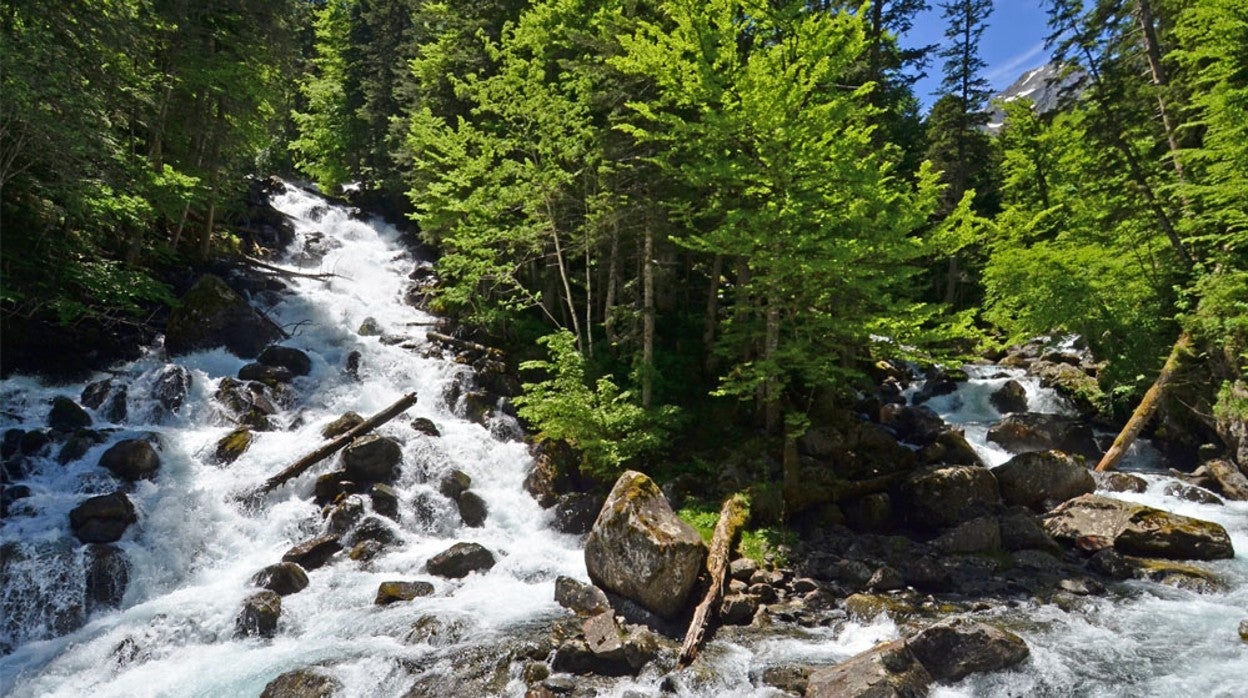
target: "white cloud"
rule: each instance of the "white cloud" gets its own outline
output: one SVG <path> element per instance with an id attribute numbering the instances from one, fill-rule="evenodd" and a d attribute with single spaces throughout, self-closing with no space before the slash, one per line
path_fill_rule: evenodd
<path id="1" fill-rule="evenodd" d="M 993 85 L 1014 80 L 1020 73 L 1023 68 L 1036 67 L 1038 59 L 1044 51 L 1044 42 L 1038 42 L 1023 52 L 1011 57 L 986 73 L 984 77 Z"/>

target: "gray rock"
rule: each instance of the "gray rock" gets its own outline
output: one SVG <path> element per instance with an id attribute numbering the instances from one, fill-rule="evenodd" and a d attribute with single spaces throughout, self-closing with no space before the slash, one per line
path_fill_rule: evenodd
<path id="1" fill-rule="evenodd" d="M 1077 496 L 1093 492 L 1097 486 L 1088 468 L 1071 456 L 1061 451 L 1024 452 L 991 471 L 997 480 L 1002 499 L 1008 504 L 1025 506 L 1037 512 L 1047 511 L 1057 504 Z"/>
<path id="2" fill-rule="evenodd" d="M 284 561 L 264 568 L 254 575 L 250 581 L 252 585 L 270 590 L 282 596 L 286 596 L 300 591 L 307 587 L 309 580 L 305 570 L 295 562 Z"/>
<path id="3" fill-rule="evenodd" d="M 874 647 L 832 667 L 819 668 L 809 674 L 806 698 L 918 698 L 926 695 L 933 679 L 923 664 L 916 659 L 904 640 L 897 640 Z"/>
<path id="4" fill-rule="evenodd" d="M 414 622 L 404 639 L 406 644 L 428 644 L 434 647 L 446 647 L 458 643 L 468 635 L 470 629 L 463 620 L 452 618 L 444 618 L 433 615 L 424 615 Z"/>
<path id="5" fill-rule="evenodd" d="M 91 544 L 87 547 L 85 560 L 86 572 L 86 613 L 91 613 L 98 609 L 110 609 L 120 607 L 128 586 L 130 566 L 123 551 L 114 545 Z"/>
<path id="6" fill-rule="evenodd" d="M 269 638 L 275 636 L 278 620 L 281 613 L 281 596 L 270 590 L 263 590 L 247 597 L 244 601 L 243 608 L 236 620 L 236 636 L 255 636 Z"/>
<path id="7" fill-rule="evenodd" d="M 1060 547 L 1052 537 L 1042 527 L 1036 517 L 1029 513 L 1021 511 L 1002 515 L 998 520 L 1002 547 L 1008 551 L 1015 551 L 1031 549 L 1041 550 L 1055 553 L 1060 551 Z"/>
<path id="8" fill-rule="evenodd" d="M 1013 453 L 1054 450 L 1060 450 L 1094 459 L 1100 458 L 1100 451 L 1096 444 L 1091 428 L 1077 419 L 1051 414 L 1021 412 L 1008 415 L 988 430 L 987 438 Z"/>
<path id="9" fill-rule="evenodd" d="M 492 568 L 496 562 L 493 553 L 479 544 L 473 543 L 461 542 L 429 559 L 425 565 L 430 574 L 450 578 L 462 578 L 475 571 L 486 571 Z"/>
<path id="10" fill-rule="evenodd" d="M 589 493 L 570 493 L 560 496 L 555 505 L 554 520 L 554 528 L 563 533 L 578 535 L 583 535 L 589 533 L 602 507 L 603 498 Z"/>
<path id="11" fill-rule="evenodd" d="M 1216 505 L 1220 505 L 1224 504 L 1222 500 L 1212 493 L 1202 488 L 1178 482 L 1172 482 L 1167 484 L 1163 490 L 1165 494 L 1196 503 Z"/>
<path id="12" fill-rule="evenodd" d="M 282 558 L 283 562 L 292 562 L 307 570 L 319 568 L 328 562 L 335 554 L 343 549 L 338 535 L 326 535 L 309 540 L 293 547 L 284 554 Z"/>
<path id="13" fill-rule="evenodd" d="M 1148 483 L 1144 478 L 1132 474 L 1114 471 L 1106 472 L 1092 472 L 1093 477 L 1096 482 L 1098 489 L 1111 492 L 1128 492 L 1141 493 L 1147 491 Z"/>
<path id="14" fill-rule="evenodd" d="M 440 493 L 453 500 L 457 500 L 462 494 L 470 488 L 472 482 L 471 477 L 462 471 L 457 469 L 453 469 L 443 475 L 439 482 L 438 488 Z"/>
<path id="15" fill-rule="evenodd" d="M 394 527 L 382 519 L 376 516 L 367 516 L 350 532 L 350 542 L 354 544 L 363 541 L 375 541 L 384 546 L 389 546 L 399 544 L 401 540 Z"/>
<path id="16" fill-rule="evenodd" d="M 897 570 L 887 565 L 885 565 L 876 569 L 867 581 L 865 586 L 869 589 L 876 591 L 886 591 L 900 589 L 905 586 L 905 581 L 902 574 Z"/>
<path id="17" fill-rule="evenodd" d="M 433 585 L 424 581 L 387 581 L 380 584 L 374 601 L 375 605 L 383 606 L 400 601 L 408 601 L 420 597 L 431 595 L 434 591 Z"/>
<path id="18" fill-rule="evenodd" d="M 331 439 L 341 435 L 360 424 L 364 423 L 365 419 L 357 413 L 352 411 L 348 411 L 322 428 L 321 434 L 326 439 Z"/>
<path id="19" fill-rule="evenodd" d="M 311 370 L 311 360 L 305 352 L 295 348 L 273 345 L 264 349 L 257 359 L 258 363 L 266 365 L 285 368 L 292 376 L 304 376 L 309 374 Z"/>
<path id="20" fill-rule="evenodd" d="M 358 482 L 393 482 L 397 477 L 400 464 L 402 460 L 402 446 L 392 438 L 371 434 L 356 439 L 343 451 L 343 462 L 348 478 Z"/>
<path id="21" fill-rule="evenodd" d="M 923 463 L 928 464 L 963 465 L 971 465 L 982 466 L 983 464 L 978 454 L 966 439 L 964 431 L 956 428 L 945 430 L 938 435 L 933 443 L 926 446 L 921 450 L 920 455 Z"/>
<path id="22" fill-rule="evenodd" d="M 126 439 L 118 442 L 105 451 L 98 464 L 122 479 L 131 482 L 146 479 L 153 479 L 161 465 L 160 456 L 150 442 L 144 439 Z"/>
<path id="23" fill-rule="evenodd" d="M 1000 503 L 997 480 L 989 470 L 975 466 L 950 466 L 923 469 L 911 474 L 901 485 L 902 510 L 912 525 L 933 528 L 942 528 L 960 523 L 990 512 Z"/>
<path id="24" fill-rule="evenodd" d="M 357 495 L 349 495 L 328 509 L 328 533 L 333 534 L 344 534 L 363 518 L 365 511 L 363 500 Z"/>
<path id="25" fill-rule="evenodd" d="M 783 665 L 768 667 L 762 672 L 762 682 L 766 685 L 792 694 L 805 695 L 808 689 L 810 673 L 816 668 L 808 665 Z"/>
<path id="26" fill-rule="evenodd" d="M 952 618 L 928 627 L 905 642 L 911 652 L 935 679 L 941 681 L 956 681 L 972 673 L 1001 670 L 1017 664 L 1027 659 L 1030 653 L 1027 644 L 1016 635 L 989 625 L 964 618 Z"/>
<path id="27" fill-rule="evenodd" d="M 680 612 L 702 569 L 707 552 L 706 547 L 697 531 L 674 514 L 657 485 L 643 473 L 627 470 L 617 481 L 606 501 L 585 543 L 586 568 L 591 579 L 598 586 L 635 601 L 659 615 L 670 617 Z"/>
<path id="28" fill-rule="evenodd" d="M 561 606 L 568 609 L 581 616 L 591 616 L 610 610 L 610 604 L 605 594 L 595 586 L 583 583 L 566 576 L 560 576 L 556 579 L 554 600 Z"/>
<path id="29" fill-rule="evenodd" d="M 725 595 L 721 601 L 720 612 L 720 622 L 726 625 L 747 625 L 752 622 L 759 605 L 758 599 L 752 595 L 741 593 Z"/>
<path id="30" fill-rule="evenodd" d="M 985 516 L 961 523 L 932 541 L 933 547 L 942 552 L 956 554 L 985 553 L 1002 549 L 1001 531 L 997 519 Z"/>
<path id="31" fill-rule="evenodd" d="M 47 424 L 53 431 L 64 432 L 72 432 L 79 429 L 84 429 L 91 426 L 92 418 L 85 410 L 70 398 L 63 396 L 56 396 L 52 401 L 52 406 L 47 418 Z"/>
<path id="32" fill-rule="evenodd" d="M 116 492 L 111 494 L 92 497 L 85 500 L 71 511 L 69 515 L 71 528 L 75 536 L 84 543 L 113 543 L 120 539 L 129 525 L 137 522 L 137 514 L 127 495 L 121 492 Z"/>
<path id="33" fill-rule="evenodd" d="M 746 581 L 750 580 L 758 568 L 757 564 L 753 559 L 745 557 L 741 557 L 732 560 L 729 565 L 729 573 L 731 578 L 735 580 Z"/>
<path id="34" fill-rule="evenodd" d="M 1209 461 L 1204 464 L 1207 471 L 1218 482 L 1220 490 L 1225 498 L 1234 501 L 1248 501 L 1248 478 L 1231 462 L 1224 460 L 1217 459 Z"/>
<path id="35" fill-rule="evenodd" d="M 344 687 L 337 679 L 310 669 L 299 669 L 282 674 L 267 684 L 261 693 L 260 698 L 330 698 L 343 693 Z"/>
<path id="36" fill-rule="evenodd" d="M 1094 494 L 1088 494 L 1068 501 L 1046 515 L 1043 520 L 1044 529 L 1056 539 L 1077 544 L 1082 540 L 1106 541 L 1121 552 L 1134 555 L 1172 559 L 1197 559 L 1206 560 L 1232 558 L 1234 553 L 1230 539 L 1225 529 L 1220 525 Z"/>
<path id="37" fill-rule="evenodd" d="M 468 491 L 461 494 L 456 502 L 461 519 L 465 526 L 476 528 L 483 526 L 488 514 L 488 507 L 484 500 L 474 492 Z"/>
<path id="38" fill-rule="evenodd" d="M 294 376 L 290 370 L 284 367 L 267 365 L 256 362 L 244 365 L 238 372 L 238 379 L 248 381 L 255 381 L 266 384 L 283 383 L 288 383 L 292 381 Z"/>
<path id="39" fill-rule="evenodd" d="M 153 381 L 151 396 L 158 401 L 163 411 L 158 417 L 162 419 L 169 414 L 179 412 L 189 392 L 193 382 L 193 378 L 188 368 L 175 364 L 170 364 L 163 367 Z"/>
<path id="40" fill-rule="evenodd" d="M 56 459 L 58 463 L 64 465 L 80 459 L 94 446 L 107 441 L 106 435 L 98 431 L 87 429 L 79 429 L 69 436 L 62 445 Z"/>
<path id="41" fill-rule="evenodd" d="M 1027 412 L 1027 397 L 1025 389 L 1018 381 L 1010 379 L 996 391 L 990 395 L 989 400 L 1002 414 L 1022 412 Z"/>
<path id="42" fill-rule="evenodd" d="M 388 485 L 381 483 L 376 483 L 369 489 L 369 495 L 375 512 L 394 521 L 399 521 L 399 493 Z"/>
<path id="43" fill-rule="evenodd" d="M 199 279 L 171 312 L 166 329 L 165 346 L 170 355 L 186 354 L 197 350 L 223 346 L 238 356 L 245 358 L 255 357 L 269 344 L 283 337 L 281 329 L 258 313 L 220 278 L 212 275 L 205 275 Z"/>

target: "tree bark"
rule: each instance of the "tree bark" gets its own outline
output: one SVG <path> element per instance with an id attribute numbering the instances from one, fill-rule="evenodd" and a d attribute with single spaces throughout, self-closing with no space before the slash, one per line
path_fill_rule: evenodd
<path id="1" fill-rule="evenodd" d="M 714 257 L 707 294 L 704 320 L 703 343 L 703 349 L 705 353 L 704 367 L 708 375 L 713 375 L 716 368 L 716 363 L 713 349 L 716 336 L 718 309 L 718 299 L 721 277 L 723 270 L 723 256 L 717 253 Z"/>
<path id="2" fill-rule="evenodd" d="M 1182 356 L 1190 349 L 1192 341 L 1190 335 L 1184 332 L 1173 347 L 1154 384 L 1150 387 L 1117 437 L 1108 452 L 1104 455 L 1095 468 L 1098 473 L 1114 469 L 1156 411 L 1166 386 L 1169 382 Z"/>
<path id="3" fill-rule="evenodd" d="M 417 402 L 417 394 L 413 392 L 405 395 L 396 402 L 367 420 L 339 436 L 327 442 L 315 450 L 299 459 L 289 466 L 267 480 L 254 494 L 261 495 L 268 493 L 346 446 L 357 437 L 363 435 L 384 424 L 402 413 Z"/>
<path id="4" fill-rule="evenodd" d="M 712 538 L 707 560 L 707 568 L 710 578 L 709 587 L 703 599 L 696 608 L 692 618 L 678 657 L 678 668 L 688 666 L 696 657 L 705 638 L 707 626 L 714 618 L 723 594 L 733 542 L 739 530 L 744 524 L 748 515 L 745 499 L 742 494 L 735 494 L 724 501 L 716 528 Z"/>
<path id="5" fill-rule="evenodd" d="M 1185 183 L 1186 177 L 1184 168 L 1179 157 L 1180 150 L 1172 121 L 1162 91 L 1168 82 L 1161 59 L 1161 54 L 1154 20 L 1149 0 L 1136 0 L 1137 17 L 1141 28 L 1141 36 L 1150 69 L 1152 83 L 1157 89 L 1158 109 L 1167 140 L 1171 163 L 1180 181 Z M 1185 200 L 1184 205 L 1190 205 Z"/>
<path id="6" fill-rule="evenodd" d="M 427 339 L 432 342 L 440 342 L 460 350 L 477 352 L 485 355 L 491 358 L 501 359 L 505 353 L 502 350 L 467 340 L 460 339 L 440 332 L 432 331 L 426 333 Z"/>
<path id="7" fill-rule="evenodd" d="M 655 337 L 655 318 L 653 240 L 653 232 L 648 224 L 644 232 L 643 265 L 643 322 L 642 373 L 641 377 L 642 387 L 641 401 L 644 408 L 651 408 L 653 392 L 653 348 Z"/>

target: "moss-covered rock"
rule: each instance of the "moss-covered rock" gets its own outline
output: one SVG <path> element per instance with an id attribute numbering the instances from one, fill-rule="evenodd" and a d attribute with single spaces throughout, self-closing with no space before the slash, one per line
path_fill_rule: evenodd
<path id="1" fill-rule="evenodd" d="M 232 463 L 242 456 L 255 441 L 255 434 L 247 427 L 240 427 L 220 439 L 214 453 L 214 458 L 218 464 L 228 464 Z"/>
<path id="2" fill-rule="evenodd" d="M 1047 533 L 1060 541 L 1076 544 L 1084 543 L 1109 545 L 1126 554 L 1169 559 L 1222 559 L 1234 557 L 1234 550 L 1226 530 L 1218 524 L 1171 513 L 1146 506 L 1092 494 L 1087 494 L 1068 501 L 1047 514 L 1042 521 Z"/>
<path id="3" fill-rule="evenodd" d="M 282 338 L 284 333 L 274 324 L 254 309 L 222 279 L 213 275 L 203 275 L 180 301 L 170 315 L 166 330 L 165 347 L 172 356 L 223 345 L 233 353 L 244 358 L 255 358 L 266 346 Z"/>

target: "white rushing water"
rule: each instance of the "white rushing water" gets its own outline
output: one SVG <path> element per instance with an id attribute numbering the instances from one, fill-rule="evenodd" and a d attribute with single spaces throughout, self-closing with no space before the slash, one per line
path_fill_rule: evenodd
<path id="1" fill-rule="evenodd" d="M 398 232 L 383 224 L 353 220 L 345 210 L 292 187 L 274 203 L 296 221 L 296 251 L 316 231 L 342 243 L 325 257 L 320 268 L 337 276 L 328 280 L 298 279 L 285 294 L 256 299 L 268 315 L 293 335 L 282 344 L 304 350 L 312 360 L 312 374 L 295 379 L 296 402 L 274 420 L 293 429 L 264 432 L 238 461 L 225 467 L 209 462 L 218 440 L 233 428 L 218 417 L 211 397 L 222 378 L 234 376 L 246 362 L 220 349 L 174 358 L 193 375 L 192 388 L 180 412 L 157 423 L 145 423 L 154 406 L 145 387 L 165 365 L 160 351 L 119 369 L 114 379 L 129 383 L 129 421 L 111 426 L 96 414 L 95 426 L 118 429 L 76 462 L 60 466 L 52 456 L 34 459 L 25 480 L 32 496 L 15 503 L 0 532 L 0 545 L 16 543 L 24 561 L 9 568 L 12 584 L 2 590 L 9 655 L 0 658 L 0 696 L 255 696 L 278 673 L 319 664 L 342 681 L 349 696 L 398 695 L 406 691 L 423 666 L 446 654 L 426 643 L 403 641 L 414 621 L 429 614 L 463 624 L 465 636 L 484 642 L 537 619 L 564 613 L 553 601 L 553 581 L 558 574 L 586 578 L 578 539 L 548 530 L 549 517 L 521 486 L 531 460 L 525 446 L 457 416 L 441 396 L 464 368 L 447 359 L 429 357 L 355 332 L 366 318 L 373 317 L 384 332 L 423 338 L 430 317 L 401 302 L 416 261 L 400 244 Z M 402 542 L 364 565 L 344 558 L 309 573 L 309 587 L 285 598 L 276 639 L 234 639 L 234 624 L 255 572 L 280 560 L 289 547 L 321 533 L 325 524 L 311 496 L 314 477 L 335 467 L 326 462 L 275 492 L 255 512 L 238 505 L 236 494 L 258 484 L 322 442 L 321 427 L 348 410 L 369 416 L 414 390 L 420 397 L 414 408 L 378 430 L 405 443 L 399 490 Z M 129 584 L 120 610 L 94 613 L 82 628 L 57 638 L 46 626 L 49 608 L 82 604 L 83 562 L 68 525 L 68 512 L 88 495 L 112 492 L 118 485 L 97 462 L 110 443 L 152 432 L 159 434 L 162 466 L 154 481 L 141 481 L 130 495 L 140 518 L 118 544 L 130 562 Z M 421 527 L 411 505 L 420 492 L 434 493 L 440 475 L 451 468 L 463 470 L 490 510 L 484 528 L 464 528 L 449 500 L 432 525 Z M 19 376 L 0 387 L 4 428 L 41 429 L 56 394 L 77 399 L 84 385 L 51 386 Z M 431 576 L 422 569 L 427 558 L 462 540 L 478 542 L 496 553 L 495 568 L 454 581 Z M 372 603 L 380 581 L 424 579 L 436 587 L 433 596 L 379 608 Z M 423 437 L 409 426 L 412 417 L 427 417 L 441 430 L 441 438 Z M 358 383 L 343 371 L 347 355 L 361 352 Z"/>

